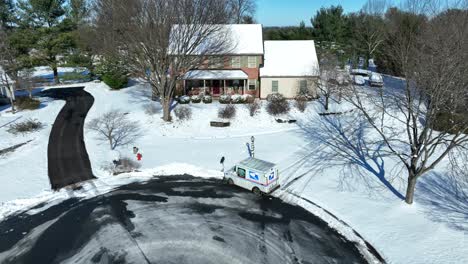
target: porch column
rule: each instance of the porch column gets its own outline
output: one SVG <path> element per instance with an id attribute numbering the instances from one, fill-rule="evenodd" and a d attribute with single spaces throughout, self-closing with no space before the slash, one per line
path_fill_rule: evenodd
<path id="1" fill-rule="evenodd" d="M 248 79 L 244 80 L 243 93 L 244 94 L 245 94 L 246 88 L 246 87 L 248 80 L 246 80 Z"/>
<path id="2" fill-rule="evenodd" d="M 224 83 L 223 94 L 227 93 L 226 92 L 226 80 L 224 80 Z"/>
<path id="3" fill-rule="evenodd" d="M 203 93 L 206 94 L 206 81 L 204 78 L 203 83 L 204 87 L 203 88 Z"/>

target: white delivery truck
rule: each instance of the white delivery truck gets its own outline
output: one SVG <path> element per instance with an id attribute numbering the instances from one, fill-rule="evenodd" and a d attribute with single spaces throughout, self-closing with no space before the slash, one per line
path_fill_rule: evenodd
<path id="1" fill-rule="evenodd" d="M 250 157 L 238 163 L 231 169 L 224 173 L 224 180 L 231 185 L 236 185 L 251 191 L 257 195 L 268 194 L 280 187 L 278 171 L 275 164 L 255 158 Z"/>

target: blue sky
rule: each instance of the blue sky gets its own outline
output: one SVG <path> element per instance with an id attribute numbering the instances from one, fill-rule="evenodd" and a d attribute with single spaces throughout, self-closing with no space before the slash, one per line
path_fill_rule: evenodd
<path id="1" fill-rule="evenodd" d="M 327 7 L 331 5 L 340 5 L 344 8 L 345 12 L 359 11 L 366 1 L 367 0 L 257 0 L 257 12 L 256 17 L 257 21 L 265 26 L 281 26 L 298 25 L 303 19 L 308 27 L 310 24 L 310 18 L 323 6 Z"/>

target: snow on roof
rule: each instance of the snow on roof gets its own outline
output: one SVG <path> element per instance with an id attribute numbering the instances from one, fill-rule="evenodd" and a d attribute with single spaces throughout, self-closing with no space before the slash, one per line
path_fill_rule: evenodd
<path id="1" fill-rule="evenodd" d="M 260 70 L 260 77 L 292 77 L 315 76 L 319 76 L 319 65 L 315 48 L 314 40 L 299 40 L 297 41 L 265 41 L 264 45 L 265 51 L 264 66 Z"/>
<path id="2" fill-rule="evenodd" d="M 248 79 L 248 75 L 244 72 L 241 70 L 191 70 L 186 73 L 183 77 L 183 79 L 194 80 L 203 80 L 201 79 L 210 80 L 217 80 L 222 79 L 220 80 L 241 79 Z"/>
<path id="3" fill-rule="evenodd" d="M 225 25 L 231 33 L 232 40 L 236 42 L 234 49 L 231 53 L 234 54 L 264 54 L 262 24 L 235 24 L 231 25 Z"/>
<path id="4" fill-rule="evenodd" d="M 194 53 L 200 53 L 204 55 L 218 55 L 222 54 L 224 55 L 228 54 L 237 55 L 264 55 L 262 24 L 230 24 L 228 25 L 208 25 L 213 28 L 213 32 L 210 37 L 197 46 L 200 47 Z M 204 52 L 211 46 L 220 45 L 220 40 L 224 39 L 226 37 L 226 42 L 223 48 L 223 51 L 211 53 L 209 52 Z M 186 30 L 180 25 L 174 25 L 172 29 L 172 34 L 178 35 L 174 32 L 179 32 L 181 40 L 185 38 Z M 177 51 L 172 52 L 169 53 L 177 53 Z M 189 27 L 189 25 L 185 25 L 185 27 Z M 174 45 L 175 48 L 178 45 Z"/>
<path id="5" fill-rule="evenodd" d="M 239 165 L 247 167 L 252 169 L 257 170 L 261 172 L 266 172 L 272 168 L 276 166 L 274 165 L 276 164 L 262 160 L 255 158 L 250 157 L 246 159 L 239 162 Z"/>

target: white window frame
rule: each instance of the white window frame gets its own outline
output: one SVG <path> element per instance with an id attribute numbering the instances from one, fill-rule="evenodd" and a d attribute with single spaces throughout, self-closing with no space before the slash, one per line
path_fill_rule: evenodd
<path id="1" fill-rule="evenodd" d="M 256 68 L 257 66 L 257 57 L 255 56 L 248 56 L 248 68 Z"/>
<path id="2" fill-rule="evenodd" d="M 241 60 L 240 56 L 233 56 L 231 59 L 231 67 L 234 68 L 241 68 Z"/>
<path id="3" fill-rule="evenodd" d="M 272 93 L 278 93 L 279 91 L 279 81 L 277 80 L 272 80 L 272 84 L 271 87 Z M 276 82 L 276 92 L 275 89 L 275 85 L 274 85 Z"/>
<path id="4" fill-rule="evenodd" d="M 307 80 L 300 80 L 299 83 L 299 93 L 301 93 L 308 92 L 309 88 L 308 90 L 308 84 Z M 302 86 L 304 83 L 304 87 Z"/>
<path id="5" fill-rule="evenodd" d="M 248 85 L 247 89 L 250 90 L 256 90 L 257 88 L 257 80 L 255 79 L 248 79 Z M 256 88 L 252 89 L 250 88 L 251 84 Z"/>

